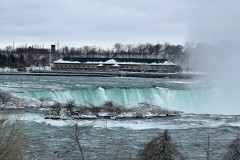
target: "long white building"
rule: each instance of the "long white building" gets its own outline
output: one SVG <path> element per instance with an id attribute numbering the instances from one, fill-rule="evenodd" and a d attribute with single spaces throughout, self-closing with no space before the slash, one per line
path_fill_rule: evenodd
<path id="1" fill-rule="evenodd" d="M 150 72 L 167 73 L 171 73 L 180 72 L 181 68 L 175 64 L 165 59 L 144 59 L 122 58 L 116 58 L 112 59 L 104 58 L 83 58 L 69 57 L 65 57 L 63 58 L 58 60 L 53 63 L 53 65 L 52 69 L 57 70 L 71 70 L 98 71 L 115 71 L 136 72 Z"/>

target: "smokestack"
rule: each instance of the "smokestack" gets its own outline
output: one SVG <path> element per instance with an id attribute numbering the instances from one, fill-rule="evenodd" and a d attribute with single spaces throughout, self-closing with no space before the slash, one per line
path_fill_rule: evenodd
<path id="1" fill-rule="evenodd" d="M 51 53 L 55 53 L 56 49 L 56 45 L 51 45 Z"/>

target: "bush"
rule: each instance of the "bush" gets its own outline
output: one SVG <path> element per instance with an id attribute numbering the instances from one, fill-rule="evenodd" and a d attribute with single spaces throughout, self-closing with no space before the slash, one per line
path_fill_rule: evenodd
<path id="1" fill-rule="evenodd" d="M 161 135 L 152 139 L 151 142 L 149 142 L 139 154 L 141 160 L 165 160 L 180 159 L 184 159 L 184 158 L 178 150 L 177 150 L 175 145 L 171 142 L 171 138 L 167 130 L 165 130 L 165 132 Z"/>
<path id="2" fill-rule="evenodd" d="M 124 112 L 124 107 L 122 106 L 120 106 L 111 101 L 106 101 L 102 106 L 103 111 L 107 112 L 111 112 L 113 113 L 120 114 L 123 110 Z"/>
<path id="3" fill-rule="evenodd" d="M 0 113 L 0 159 L 3 160 L 16 160 L 23 159 L 23 157 L 25 153 L 25 143 L 24 145 L 25 136 L 23 128 L 23 123 L 21 123 L 19 119 L 19 115 L 14 119 L 10 119 L 9 114 L 6 113 L 8 111 L 4 111 L 5 113 Z"/>
<path id="4" fill-rule="evenodd" d="M 237 138 L 232 141 L 228 148 L 228 150 L 224 157 L 224 159 L 229 160 L 239 160 L 240 158 L 240 135 L 238 135 Z"/>

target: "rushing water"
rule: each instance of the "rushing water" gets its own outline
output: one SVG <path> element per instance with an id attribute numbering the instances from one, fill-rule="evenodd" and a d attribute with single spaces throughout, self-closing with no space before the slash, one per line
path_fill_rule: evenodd
<path id="1" fill-rule="evenodd" d="M 226 151 L 221 145 L 225 146 L 240 133 L 240 115 L 225 115 L 234 112 L 230 108 L 225 110 L 216 110 L 217 104 L 212 98 L 215 93 L 219 93 L 219 89 L 212 87 L 211 82 L 201 79 L 163 79 L 141 78 L 123 78 L 83 77 L 69 77 L 61 76 L 57 77 L 47 76 L 43 77 L 33 76 L 0 76 L 0 89 L 20 97 L 30 99 L 50 98 L 59 102 L 66 102 L 73 99 L 77 105 L 86 105 L 90 104 L 97 105 L 101 104 L 105 101 L 111 100 L 126 107 L 132 107 L 137 105 L 142 102 L 158 105 L 165 108 L 183 111 L 185 115 L 178 117 L 171 117 L 148 119 L 102 120 L 83 120 L 79 121 L 79 125 L 91 125 L 81 133 L 82 142 L 87 159 L 93 159 L 102 155 L 108 156 L 109 160 L 119 149 L 121 158 L 130 156 L 134 159 L 137 159 L 137 154 L 143 147 L 148 142 L 166 129 L 170 131 L 173 140 L 179 146 L 180 150 L 192 159 L 205 159 L 206 155 L 204 148 L 207 144 L 207 136 L 210 135 L 210 145 L 211 149 L 218 148 L 210 154 L 211 159 L 221 159 Z M 26 131 L 29 135 L 34 143 L 38 143 L 39 140 L 47 141 L 48 147 L 48 155 L 54 156 L 53 151 L 63 151 L 72 149 L 73 139 L 72 135 L 74 130 L 70 122 L 61 120 L 45 120 L 42 116 L 42 111 L 38 109 L 28 108 L 23 115 L 26 125 Z M 222 112 L 227 112 L 224 116 Z"/>

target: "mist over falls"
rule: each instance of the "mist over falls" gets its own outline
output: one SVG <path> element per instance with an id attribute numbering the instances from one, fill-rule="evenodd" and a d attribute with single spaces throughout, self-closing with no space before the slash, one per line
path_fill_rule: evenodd
<path id="1" fill-rule="evenodd" d="M 190 56 L 190 65 L 196 70 L 200 70 L 207 73 L 207 79 L 212 85 L 211 87 L 215 89 L 210 96 L 211 98 L 212 104 L 210 108 L 211 110 L 215 110 L 222 113 L 232 114 L 236 114 L 240 115 L 240 111 L 239 107 L 240 101 L 239 97 L 240 93 L 240 87 L 238 84 L 240 80 L 240 65 L 239 61 L 240 57 L 239 50 L 240 52 L 240 45 L 239 47 L 240 37 L 239 35 L 240 31 L 240 24 L 238 20 L 240 14 L 239 5 L 239 1 L 235 0 L 230 3 L 227 1 L 221 1 L 221 3 L 217 3 L 213 1 L 209 2 L 200 1 L 195 3 L 194 8 L 198 10 L 194 12 L 201 11 L 201 14 L 195 16 L 195 18 L 193 22 L 189 24 L 189 30 L 188 41 L 192 43 L 194 47 L 190 47 L 188 52 Z M 204 12 L 202 12 L 202 8 L 204 5 Z"/>
<path id="2" fill-rule="evenodd" d="M 239 97 L 240 93 L 240 87 L 238 84 L 240 80 L 240 73 L 239 75 L 240 68 L 239 57 L 240 59 L 239 53 L 240 49 L 237 44 L 239 38 L 228 40 L 213 44 L 209 43 L 200 43 L 196 44 L 193 48 L 190 47 L 188 51 L 191 55 L 190 60 L 190 64 L 194 70 L 202 71 L 202 72 L 206 73 L 206 78 L 212 89 L 213 87 L 213 92 L 209 95 L 211 107 L 208 109 L 213 111 L 215 110 L 223 114 L 230 114 L 239 115 L 240 113 L 239 107 L 240 101 Z"/>

